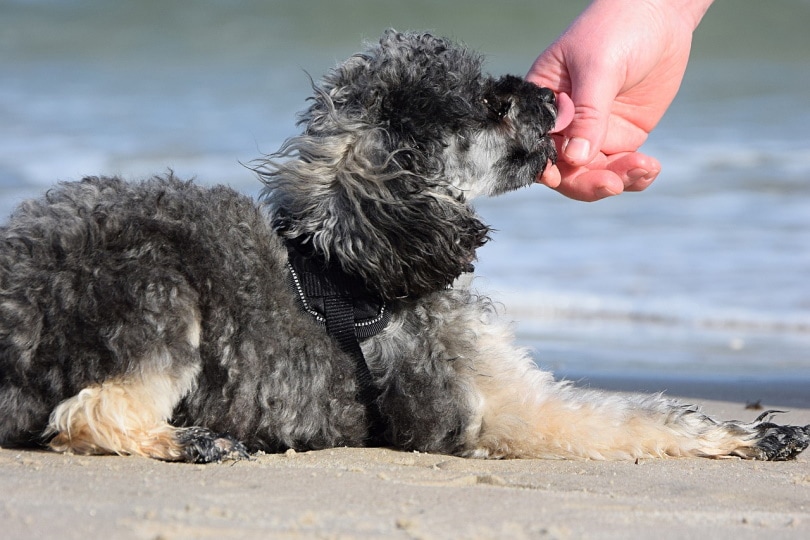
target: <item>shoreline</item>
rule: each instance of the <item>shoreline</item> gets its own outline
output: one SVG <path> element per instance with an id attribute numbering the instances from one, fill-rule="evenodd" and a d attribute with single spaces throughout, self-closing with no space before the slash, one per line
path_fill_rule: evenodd
<path id="1" fill-rule="evenodd" d="M 668 395 L 685 399 L 708 400 L 754 404 L 758 403 L 764 408 L 775 407 L 810 408 L 810 376 L 789 378 L 785 376 L 722 377 L 717 375 L 699 376 L 691 375 L 679 376 L 675 375 L 657 376 L 650 374 L 631 374 L 627 375 L 601 374 L 579 375 L 575 373 L 567 373 L 564 378 L 573 381 L 576 386 L 597 388 L 609 391 L 639 393 L 650 393 L 663 392 Z"/>
<path id="2" fill-rule="evenodd" d="M 205 465 L 170 463 L 135 457 L 62 455 L 44 451 L 0 449 L 0 529 L 8 539 L 38 538 L 43 539 L 101 538 L 165 540 L 210 538 L 355 539 L 379 538 L 428 539 L 467 538 L 608 538 L 649 537 L 678 539 L 710 535 L 714 538 L 810 538 L 810 452 L 791 462 L 762 462 L 689 458 L 608 462 L 527 460 L 484 461 L 379 448 L 339 448 L 319 451 L 256 456 L 254 460 Z M 777 418 L 780 423 L 810 424 L 810 391 L 765 385 L 757 396 L 765 408 L 788 402 L 800 404 Z M 667 378 L 670 396 L 680 397 L 674 388 L 697 394 L 748 396 L 752 386 L 698 382 L 676 386 Z M 760 412 L 746 409 L 744 400 L 719 401 L 684 397 L 723 419 L 756 417 Z M 660 391 L 659 381 L 628 379 L 601 380 L 599 385 L 639 391 L 649 385 Z M 578 381 L 597 388 L 596 377 Z"/>

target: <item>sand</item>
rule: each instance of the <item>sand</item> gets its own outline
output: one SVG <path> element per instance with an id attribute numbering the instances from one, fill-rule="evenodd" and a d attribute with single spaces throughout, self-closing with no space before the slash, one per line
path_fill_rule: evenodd
<path id="1" fill-rule="evenodd" d="M 672 538 L 810 538 L 810 452 L 791 462 L 751 462 L 739 460 L 676 459 L 613 462 L 524 460 L 482 461 L 385 449 L 343 449 L 258 456 L 254 460 L 208 465 L 166 463 L 136 457 L 62 455 L 41 451 L 0 449 L 0 539 L 102 539 L 403 538 L 445 539 L 452 538 L 653 538 L 657 540 Z M 783 423 L 810 424 L 810 391 L 801 383 L 781 392 L 777 387 L 753 397 L 769 408 L 790 401 L 795 407 L 778 419 Z M 760 412 L 744 408 L 746 399 L 715 401 L 689 398 L 722 418 L 752 419 Z M 717 394 L 734 394 L 728 385 Z M 743 385 L 741 394 L 753 391 Z"/>

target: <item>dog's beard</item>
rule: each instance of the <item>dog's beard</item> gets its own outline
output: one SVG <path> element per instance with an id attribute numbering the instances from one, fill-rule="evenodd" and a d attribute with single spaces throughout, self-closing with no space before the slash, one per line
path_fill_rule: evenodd
<path id="1" fill-rule="evenodd" d="M 482 131 L 471 138 L 465 139 L 466 145 L 455 142 L 449 145 L 444 153 L 445 171 L 452 186 L 464 194 L 467 200 L 482 196 L 496 196 L 532 185 L 538 176 L 542 174 L 549 162 L 556 162 L 556 151 L 553 141 L 547 136 L 540 137 L 535 147 L 529 150 L 489 131 Z"/>
<path id="2" fill-rule="evenodd" d="M 540 142 L 537 149 L 531 152 L 527 152 L 519 148 L 514 149 L 495 164 L 496 175 L 497 179 L 489 193 L 490 196 L 496 196 L 532 185 L 535 181 L 545 170 L 548 164 L 556 162 L 556 149 L 552 140 L 545 136 Z"/>

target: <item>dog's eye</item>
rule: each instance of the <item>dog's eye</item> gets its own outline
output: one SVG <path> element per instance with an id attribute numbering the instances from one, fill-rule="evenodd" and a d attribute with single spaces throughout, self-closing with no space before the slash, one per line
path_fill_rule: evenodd
<path id="1" fill-rule="evenodd" d="M 500 100 L 496 98 L 484 98 L 483 102 L 492 116 L 498 120 L 504 119 L 511 107 L 511 100 Z"/>

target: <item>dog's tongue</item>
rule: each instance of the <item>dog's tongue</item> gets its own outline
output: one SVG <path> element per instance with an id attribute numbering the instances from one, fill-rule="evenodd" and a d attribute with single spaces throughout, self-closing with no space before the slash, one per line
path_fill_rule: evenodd
<path id="1" fill-rule="evenodd" d="M 573 119 L 574 113 L 574 105 L 569 95 L 561 92 L 556 95 L 557 115 L 555 126 L 549 133 L 557 133 L 562 131 L 570 124 Z"/>

